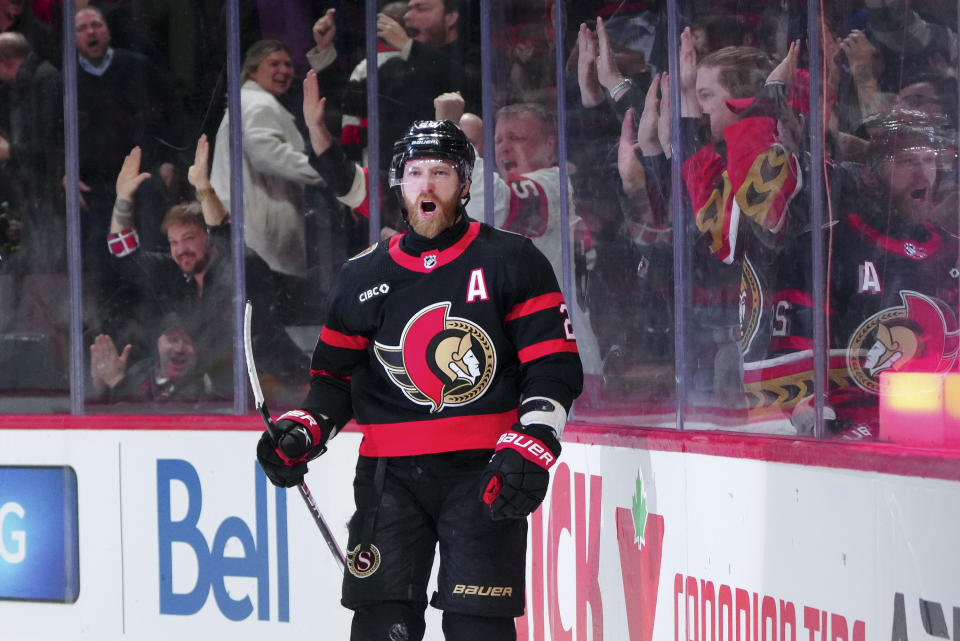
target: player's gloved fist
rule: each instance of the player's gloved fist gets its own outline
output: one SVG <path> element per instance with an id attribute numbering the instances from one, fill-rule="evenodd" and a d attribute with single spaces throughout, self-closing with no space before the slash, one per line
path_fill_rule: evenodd
<path id="1" fill-rule="evenodd" d="M 524 518 L 535 510 L 545 498 L 549 482 L 549 470 L 560 455 L 561 446 L 552 429 L 545 425 L 532 424 L 525 426 L 517 423 L 512 430 L 502 434 L 482 477 L 482 493 L 480 498 L 489 505 L 493 519 Z"/>
<path id="2" fill-rule="evenodd" d="M 291 410 L 277 418 L 274 429 L 277 439 L 272 438 L 269 432 L 265 432 L 261 438 L 257 450 L 258 460 L 271 482 L 282 487 L 291 487 L 299 484 L 307 470 L 306 462 L 326 452 L 325 443 L 331 432 L 330 426 L 324 417 L 316 418 L 311 414 L 303 410 Z"/>
<path id="3" fill-rule="evenodd" d="M 325 443 L 330 433 L 330 427 L 322 416 L 319 420 L 310 413 L 304 410 L 291 410 L 280 416 L 275 423 L 276 444 L 276 454 L 289 465 L 311 460 L 326 451 Z"/>
<path id="4" fill-rule="evenodd" d="M 279 487 L 293 487 L 299 485 L 307 471 L 307 465 L 305 461 L 293 465 L 289 465 L 277 455 L 275 443 L 269 433 L 265 431 L 262 435 L 257 446 L 257 459 L 270 482 Z"/>

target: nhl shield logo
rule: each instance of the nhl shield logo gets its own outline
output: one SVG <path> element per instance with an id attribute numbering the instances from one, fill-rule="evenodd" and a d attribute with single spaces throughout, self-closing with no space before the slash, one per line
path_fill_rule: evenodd
<path id="1" fill-rule="evenodd" d="M 375 343 L 375 355 L 394 384 L 414 403 L 429 406 L 433 413 L 447 406 L 465 405 L 481 397 L 490 386 L 496 367 L 496 356 L 491 339 L 483 329 L 466 319 L 449 316 L 450 302 L 441 302 L 421 310 L 414 315 L 404 329 L 399 345 L 394 346 Z"/>
<path id="2" fill-rule="evenodd" d="M 433 269 L 437 264 L 438 256 L 434 253 L 424 255 L 423 260 L 423 264 L 426 269 Z"/>

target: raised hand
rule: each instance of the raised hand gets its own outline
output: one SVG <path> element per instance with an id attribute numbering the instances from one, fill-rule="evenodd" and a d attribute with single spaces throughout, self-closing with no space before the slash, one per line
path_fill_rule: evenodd
<path id="1" fill-rule="evenodd" d="M 150 173 L 140 171 L 142 151 L 139 146 L 133 148 L 125 158 L 116 180 L 116 193 L 118 199 L 132 200 L 133 195 L 142 183 L 144 181 L 150 177 Z"/>
<path id="2" fill-rule="evenodd" d="M 447 92 L 439 95 L 434 99 L 435 117 L 438 120 L 449 120 L 458 124 L 465 110 L 465 101 L 459 92 Z"/>
<path id="3" fill-rule="evenodd" d="M 314 24 L 312 28 L 313 37 L 318 51 L 322 51 L 331 47 L 336 32 L 334 19 L 335 9 L 328 9 Z"/>
<path id="4" fill-rule="evenodd" d="M 319 155 L 326 151 L 333 143 L 333 139 L 324 122 L 326 98 L 320 96 L 316 71 L 310 70 L 303 81 L 303 114 L 308 130 L 312 148 L 315 154 Z"/>
<path id="5" fill-rule="evenodd" d="M 790 43 L 787 53 L 781 62 L 771 71 L 766 80 L 767 83 L 776 82 L 783 83 L 788 91 L 792 84 L 796 71 L 799 54 L 800 44 L 800 40 L 795 40 Z"/>
<path id="6" fill-rule="evenodd" d="M 618 149 L 617 165 L 624 192 L 629 195 L 641 191 L 646 188 L 645 172 L 637 156 L 637 150 L 641 147 L 636 138 L 636 129 L 634 125 L 635 115 L 634 111 L 631 107 L 626 113 L 622 123 Z M 654 128 L 654 140 L 656 134 Z"/>
<path id="7" fill-rule="evenodd" d="M 578 83 L 581 95 L 581 103 L 586 107 L 593 107 L 603 102 L 604 98 L 603 88 L 597 76 L 598 45 L 597 36 L 589 29 L 585 23 L 581 23 L 577 38 L 578 54 L 577 63 Z"/>
<path id="8" fill-rule="evenodd" d="M 198 140 L 195 152 L 194 163 L 188 168 L 187 177 L 189 182 L 198 192 L 202 190 L 211 189 L 211 184 L 209 178 L 209 143 L 206 134 L 202 134 Z"/>
<path id="9" fill-rule="evenodd" d="M 658 95 L 661 84 L 661 74 L 656 74 L 652 79 L 645 96 L 644 107 L 637 126 L 636 137 L 641 152 L 646 156 L 653 156 L 661 153 L 662 149 L 658 135 L 658 128 L 660 105 L 661 101 Z"/>
<path id="10" fill-rule="evenodd" d="M 855 76 L 857 71 L 868 71 L 871 76 L 873 75 L 873 67 L 876 50 L 864 32 L 854 29 L 848 36 L 841 41 L 840 47 L 844 51 Z"/>
<path id="11" fill-rule="evenodd" d="M 97 335 L 90 347 L 91 361 L 91 376 L 93 380 L 110 388 L 114 387 L 124 378 L 132 346 L 127 344 L 121 353 L 118 352 L 111 337 L 104 334 Z"/>
<path id="12" fill-rule="evenodd" d="M 700 117 L 700 108 L 696 96 L 697 58 L 694 39 L 691 31 L 688 26 L 682 32 L 680 38 L 681 42 L 679 58 L 679 76 L 681 99 L 681 112 L 684 117 Z"/>
<path id="13" fill-rule="evenodd" d="M 403 26 L 393 18 L 383 13 L 377 13 L 377 35 L 387 44 L 397 50 L 402 50 L 411 39 L 407 34 Z"/>
<path id="14" fill-rule="evenodd" d="M 657 133 L 661 149 L 668 159 L 672 156 L 671 135 L 671 107 L 670 78 L 668 73 L 664 72 L 661 76 L 660 85 L 660 97 L 659 115 L 657 125 Z"/>
<path id="15" fill-rule="evenodd" d="M 597 73 L 599 81 L 608 91 L 612 89 L 625 78 L 624 74 L 618 68 L 611 48 L 609 43 L 609 39 L 606 28 L 602 19 L 598 17 L 596 33 L 598 46 Z"/>

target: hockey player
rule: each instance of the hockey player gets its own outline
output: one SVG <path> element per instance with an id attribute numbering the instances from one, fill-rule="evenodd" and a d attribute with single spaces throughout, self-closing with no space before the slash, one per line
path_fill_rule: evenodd
<path id="1" fill-rule="evenodd" d="M 879 425 L 878 398 L 882 372 L 944 372 L 955 369 L 958 350 L 957 298 L 958 278 L 956 223 L 940 210 L 956 211 L 953 200 L 938 201 L 937 188 L 948 178 L 944 169 L 955 151 L 946 117 L 907 111 L 890 111 L 869 121 L 870 141 L 865 166 L 840 165 L 830 168 L 831 191 L 838 213 L 829 233 L 829 288 L 830 388 L 826 402 L 826 420 L 831 434 L 847 439 L 877 438 Z M 809 340 L 802 318 L 811 312 L 800 297 L 785 299 L 780 309 L 786 340 L 795 342 Z M 796 407 L 791 418 L 801 433 L 812 426 L 812 396 Z M 813 373 L 795 368 L 790 377 L 803 388 L 811 386 Z"/>
<path id="2" fill-rule="evenodd" d="M 440 548 L 438 587 L 430 603 L 443 611 L 443 631 L 449 641 L 515 641 L 514 617 L 523 614 L 527 517 L 545 498 L 550 468 L 558 458 L 567 411 L 582 387 L 582 371 L 567 307 L 548 261 L 529 239 L 470 220 L 464 207 L 469 198 L 475 152 L 463 132 L 450 121 L 419 121 L 395 144 L 390 185 L 401 201 L 411 230 L 377 243 L 345 263 L 333 288 L 329 314 L 314 351 L 310 389 L 302 408 L 279 417 L 277 442 L 265 433 L 257 446 L 258 459 L 273 483 L 288 487 L 300 483 L 309 461 L 324 451 L 327 442 L 354 417 L 363 435 L 354 484 L 356 511 L 349 524 L 348 559 L 341 603 L 354 610 L 351 641 L 421 640 L 425 629 L 426 591 L 437 544 Z M 307 109 L 307 124 L 316 127 L 316 111 Z"/>
<path id="3" fill-rule="evenodd" d="M 528 236 L 550 262 L 558 281 L 562 281 L 562 230 L 560 207 L 562 191 L 555 150 L 557 137 L 555 120 L 539 105 L 524 102 L 499 109 L 496 127 L 496 159 L 500 174 L 493 173 L 494 226 Z M 365 170 L 348 159 L 321 121 L 325 100 L 320 98 L 315 74 L 309 73 L 304 82 L 304 110 L 319 109 L 318 124 L 309 131 L 311 144 L 316 156 L 311 162 L 340 201 L 368 216 L 368 201 Z M 585 371 L 599 386 L 601 359 L 588 314 L 572 300 L 571 318 L 578 337 L 578 347 Z M 464 113 L 465 101 L 457 92 L 447 92 L 436 97 L 434 101 L 436 119 L 457 122 Z M 471 190 L 472 197 L 466 205 L 466 211 L 473 219 L 484 220 L 483 202 L 484 176 L 481 158 L 476 158 Z M 573 212 L 571 201 L 569 222 L 571 245 L 580 220 Z"/>

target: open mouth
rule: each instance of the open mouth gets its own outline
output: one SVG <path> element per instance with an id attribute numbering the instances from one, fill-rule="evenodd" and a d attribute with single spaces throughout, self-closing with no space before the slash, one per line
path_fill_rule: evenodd
<path id="1" fill-rule="evenodd" d="M 433 201 L 427 200 L 423 200 L 420 205 L 420 209 L 422 213 L 428 216 L 432 216 L 437 210 L 437 205 Z"/>
<path id="2" fill-rule="evenodd" d="M 508 161 L 504 163 L 504 169 L 508 172 L 510 172 L 517 167 L 517 163 L 513 161 Z"/>
<path id="3" fill-rule="evenodd" d="M 926 200 L 928 190 L 926 188 L 922 188 L 912 191 L 910 194 L 910 198 L 916 200 Z"/>

